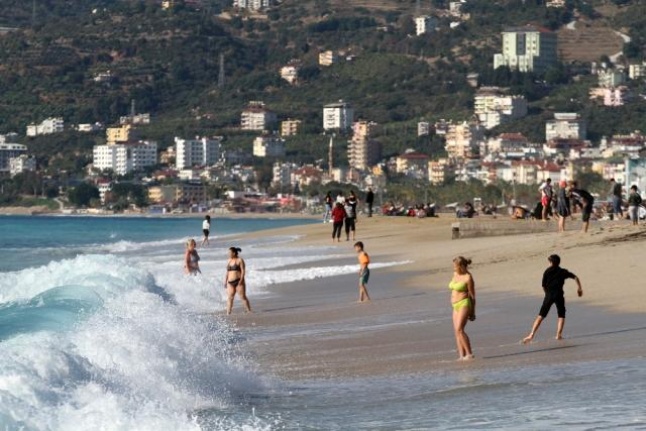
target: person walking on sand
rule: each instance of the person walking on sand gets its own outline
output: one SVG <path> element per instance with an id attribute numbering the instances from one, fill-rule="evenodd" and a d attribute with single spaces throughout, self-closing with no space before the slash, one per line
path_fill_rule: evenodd
<path id="1" fill-rule="evenodd" d="M 453 311 L 453 323 L 458 355 L 458 360 L 469 360 L 474 358 L 471 347 L 470 340 L 465 330 L 468 319 L 472 321 L 476 319 L 475 310 L 476 301 L 474 280 L 468 268 L 472 261 L 462 256 L 459 256 L 453 259 L 453 276 L 448 286 L 451 291 L 451 303 Z"/>
<path id="2" fill-rule="evenodd" d="M 368 266 L 370 262 L 370 258 L 368 254 L 364 251 L 364 246 L 363 242 L 359 241 L 354 244 L 354 250 L 358 253 L 359 269 L 359 302 L 366 302 L 370 300 L 367 289 L 367 285 L 370 276 L 370 272 Z"/>
<path id="3" fill-rule="evenodd" d="M 368 188 L 366 195 L 365 201 L 368 208 L 368 217 L 372 217 L 373 209 L 374 197 L 374 193 L 371 188 Z"/>
<path id="4" fill-rule="evenodd" d="M 332 241 L 334 242 L 336 236 L 337 242 L 340 242 L 341 230 L 342 232 L 345 216 L 346 218 L 346 213 L 343 204 L 337 202 L 332 212 L 331 216 L 333 224 Z"/>
<path id="5" fill-rule="evenodd" d="M 246 312 L 250 313 L 251 309 L 249 301 L 246 295 L 246 282 L 245 278 L 246 272 L 245 260 L 238 256 L 242 249 L 235 247 L 230 247 L 228 250 L 228 254 L 229 258 L 227 262 L 226 272 L 224 281 L 227 292 L 227 315 L 231 314 L 233 306 L 235 294 L 237 293 L 245 306 Z"/>
<path id="6" fill-rule="evenodd" d="M 630 193 L 628 199 L 628 205 L 629 205 L 628 209 L 632 225 L 638 225 L 639 215 L 639 208 L 642 202 L 642 198 L 638 192 L 636 184 L 630 187 Z"/>
<path id="7" fill-rule="evenodd" d="M 573 205 L 575 204 L 581 207 L 582 233 L 587 233 L 588 232 L 590 217 L 592 213 L 593 209 L 594 199 L 592 195 L 587 191 L 583 189 L 578 189 L 576 181 L 570 181 L 571 188 L 570 193 L 573 199 Z"/>
<path id="8" fill-rule="evenodd" d="M 333 199 L 331 195 L 331 192 L 327 192 L 327 193 L 324 199 L 325 211 L 323 218 L 323 223 L 327 223 L 330 222 L 330 218 L 332 210 L 333 203 Z"/>
<path id="9" fill-rule="evenodd" d="M 184 260 L 184 270 L 186 274 L 192 275 L 196 275 L 201 272 L 199 266 L 199 262 L 200 258 L 198 253 L 196 249 L 196 241 L 193 239 L 189 239 L 186 244 L 186 250 Z"/>
<path id="10" fill-rule="evenodd" d="M 206 215 L 202 224 L 203 238 L 201 245 L 201 247 L 204 247 L 205 245 L 209 245 L 209 239 L 211 223 L 211 219 L 209 215 Z"/>
<path id="11" fill-rule="evenodd" d="M 565 219 L 571 215 L 570 210 L 570 201 L 568 196 L 567 185 L 566 181 L 562 180 L 559 184 L 559 189 L 557 195 L 557 202 L 556 211 L 559 219 L 558 222 L 558 232 L 560 233 L 565 232 Z"/>
<path id="12" fill-rule="evenodd" d="M 575 280 L 578 286 L 577 293 L 580 298 L 583 294 L 582 286 L 578 277 L 574 274 L 565 269 L 560 267 L 560 263 L 561 259 L 558 255 L 554 254 L 548 257 L 550 265 L 544 272 L 542 280 L 542 284 L 545 295 L 544 300 L 530 332 L 522 341 L 523 344 L 530 343 L 533 339 L 542 322 L 549 312 L 552 305 L 556 305 L 558 318 L 556 336 L 556 340 L 561 340 L 565 321 L 566 310 L 563 287 L 566 280 L 570 278 Z"/>

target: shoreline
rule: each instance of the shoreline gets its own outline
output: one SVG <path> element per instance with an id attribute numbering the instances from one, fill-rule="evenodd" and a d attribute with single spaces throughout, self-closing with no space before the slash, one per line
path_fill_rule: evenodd
<path id="1" fill-rule="evenodd" d="M 358 292 L 355 275 L 345 275 L 270 286 L 272 296 L 252 303 L 256 313 L 246 315 L 234 314 L 230 319 L 246 339 L 252 355 L 262 368 L 288 381 L 356 377 L 383 376 L 440 371 L 454 372 L 465 368 L 487 370 L 518 366 L 533 366 L 548 360 L 556 364 L 643 357 L 642 348 L 632 339 L 646 328 L 641 322 L 646 305 L 636 301 L 627 293 L 617 294 L 615 286 L 630 285 L 631 273 L 646 235 L 646 229 L 613 222 L 597 222 L 587 236 L 571 230 L 560 236 L 556 232 L 451 240 L 451 219 L 421 220 L 401 218 L 361 218 L 356 239 L 364 242 L 373 262 L 394 261 L 405 262 L 396 267 L 373 269 L 368 287 L 373 302 L 366 304 L 356 304 Z M 476 360 L 456 361 L 447 284 L 452 272 L 451 259 L 459 253 L 471 258 L 478 300 L 477 320 L 468 324 L 466 330 L 472 340 Z M 564 341 L 553 340 L 557 313 L 553 308 L 531 345 L 518 344 L 530 328 L 542 301 L 541 276 L 548 265 L 546 258 L 555 251 L 563 257 L 562 266 L 580 276 L 585 296 L 576 298 L 573 281 L 565 285 L 568 316 Z M 334 246 L 347 256 L 347 263 L 357 263 L 351 241 L 331 244 L 328 225 L 311 224 L 297 227 L 299 238 L 285 247 Z M 284 228 L 260 232 L 263 237 L 280 234 Z M 306 269 L 311 263 L 296 266 Z"/>

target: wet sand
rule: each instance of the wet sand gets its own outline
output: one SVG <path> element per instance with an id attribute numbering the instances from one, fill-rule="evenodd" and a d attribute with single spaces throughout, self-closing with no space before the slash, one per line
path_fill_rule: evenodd
<path id="1" fill-rule="evenodd" d="M 363 241 L 373 262 L 401 262 L 396 266 L 372 269 L 369 287 L 372 302 L 359 305 L 356 274 L 270 286 L 271 294 L 251 301 L 256 313 L 244 315 L 238 302 L 230 319 L 236 325 L 245 345 L 245 349 L 264 370 L 288 380 L 316 378 L 376 376 L 483 367 L 488 368 L 513 367 L 535 364 L 643 357 L 646 323 L 643 317 L 646 307 L 639 291 L 644 265 L 643 252 L 646 228 L 629 226 L 629 222 L 594 222 L 588 235 L 571 230 L 561 235 L 554 232 L 533 234 L 451 240 L 451 217 L 428 219 L 375 217 L 359 219 L 357 239 Z M 476 283 L 477 319 L 466 326 L 477 359 L 457 362 L 447 285 L 452 275 L 452 257 L 462 255 L 473 259 L 472 272 Z M 518 343 L 527 334 L 542 302 L 541 276 L 548 265 L 547 256 L 553 253 L 561 255 L 562 266 L 580 276 L 585 296 L 577 298 L 575 281 L 569 280 L 565 284 L 567 312 L 564 340 L 554 340 L 557 311 L 553 308 L 530 346 Z M 317 224 L 262 233 L 269 236 L 284 233 L 301 235 L 300 240 L 285 246 L 331 245 L 331 224 Z M 356 263 L 352 242 L 342 237 L 342 242 L 333 244 L 348 259 L 326 259 L 300 267 Z"/>

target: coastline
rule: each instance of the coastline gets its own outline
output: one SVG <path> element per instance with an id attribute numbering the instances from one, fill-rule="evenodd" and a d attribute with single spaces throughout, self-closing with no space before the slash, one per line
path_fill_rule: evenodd
<path id="1" fill-rule="evenodd" d="M 635 336 L 646 333 L 646 328 L 641 322 L 646 306 L 627 293 L 617 292 L 616 286 L 630 286 L 638 269 L 638 257 L 646 235 L 644 226 L 633 228 L 628 223 L 596 222 L 587 236 L 571 229 L 562 235 L 553 232 L 451 240 L 451 225 L 455 218 L 421 219 L 398 217 L 360 218 L 357 239 L 363 241 L 373 262 L 399 262 L 395 267 L 373 269 L 368 287 L 373 302 L 366 304 L 357 304 L 357 279 L 353 274 L 271 286 L 272 295 L 253 302 L 255 313 L 250 315 L 235 314 L 230 318 L 247 339 L 252 355 L 263 369 L 287 380 L 382 376 L 468 369 L 490 369 L 537 365 L 547 360 L 553 363 L 571 363 L 643 357 L 643 348 L 633 342 Z M 458 254 L 473 258 L 472 268 L 478 300 L 476 321 L 468 324 L 466 330 L 471 338 L 476 359 L 472 361 L 456 361 L 447 285 L 452 273 L 451 259 Z M 563 267 L 577 274 L 583 282 L 584 296 L 577 299 L 573 281 L 565 286 L 568 315 L 564 341 L 553 340 L 556 323 L 556 310 L 551 311 L 533 343 L 529 345 L 518 344 L 530 328 L 542 301 L 541 276 L 547 265 L 547 255 L 560 253 Z M 300 238 L 285 247 L 331 246 L 330 226 L 321 223 L 290 228 L 289 232 Z M 336 264 L 356 264 L 352 240 L 333 244 L 346 258 L 327 259 L 300 267 Z M 287 230 L 262 231 L 261 236 L 279 235 Z"/>

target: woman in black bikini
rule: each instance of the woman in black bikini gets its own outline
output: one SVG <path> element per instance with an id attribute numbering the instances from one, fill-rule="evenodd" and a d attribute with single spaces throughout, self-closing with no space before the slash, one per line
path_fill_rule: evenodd
<path id="1" fill-rule="evenodd" d="M 251 312 L 251 309 L 249 301 L 246 296 L 245 269 L 245 262 L 239 255 L 242 249 L 235 247 L 230 247 L 228 251 L 229 257 L 227 264 L 225 279 L 225 287 L 227 290 L 227 314 L 231 314 L 235 295 L 237 292 L 245 307 L 247 312 Z"/>

